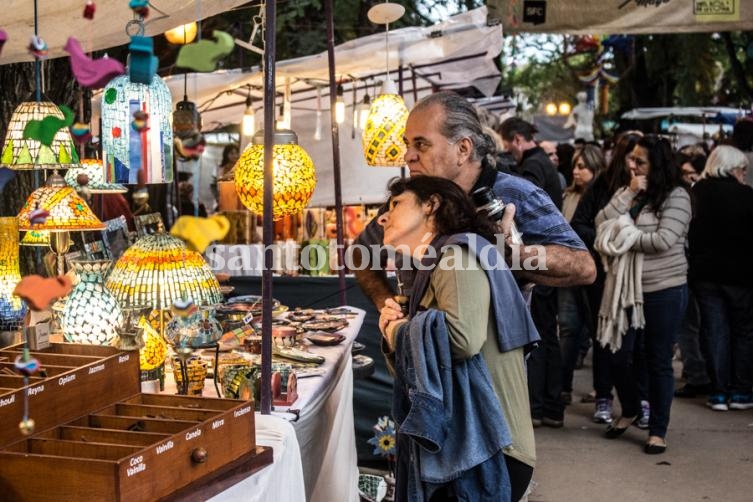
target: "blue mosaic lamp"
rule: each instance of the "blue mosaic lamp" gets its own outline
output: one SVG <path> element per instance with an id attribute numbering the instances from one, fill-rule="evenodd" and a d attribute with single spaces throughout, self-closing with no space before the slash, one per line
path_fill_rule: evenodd
<path id="1" fill-rule="evenodd" d="M 21 299 L 13 294 L 14 289 L 21 278 L 19 266 L 19 238 L 18 221 L 16 217 L 1 217 L 0 222 L 0 331 L 15 331 L 21 327 L 26 310 L 26 305 Z"/>
<path id="2" fill-rule="evenodd" d="M 102 96 L 101 113 L 102 124 L 101 128 L 102 146 L 106 183 L 142 184 L 168 183 L 173 181 L 173 153 L 172 98 L 169 89 L 159 76 L 154 76 L 150 85 L 132 82 L 126 74 L 114 79 L 105 86 Z"/>

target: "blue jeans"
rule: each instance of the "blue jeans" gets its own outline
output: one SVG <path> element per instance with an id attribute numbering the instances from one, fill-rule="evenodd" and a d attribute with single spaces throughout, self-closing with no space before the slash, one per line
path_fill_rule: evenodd
<path id="1" fill-rule="evenodd" d="M 753 386 L 753 288 L 727 286 L 703 282 L 693 284 L 701 312 L 702 336 L 709 359 L 709 368 L 713 385 L 716 393 L 750 394 Z"/>
<path id="2" fill-rule="evenodd" d="M 622 416 L 629 417 L 638 416 L 640 409 L 639 379 L 635 368 L 639 363 L 639 359 L 644 358 L 648 372 L 648 399 L 651 409 L 649 424 L 649 435 L 654 436 L 665 437 L 669 422 L 674 389 L 674 378 L 672 365 L 673 347 L 687 306 L 688 292 L 687 284 L 650 293 L 644 293 L 645 328 L 641 330 L 629 329 L 623 338 L 621 348 L 612 357 L 614 382 L 622 408 Z"/>
<path id="3" fill-rule="evenodd" d="M 562 357 L 562 390 L 566 392 L 572 392 L 573 375 L 576 362 L 584 341 L 588 336 L 588 323 L 590 315 L 583 288 L 578 287 L 557 288 L 558 300 L 559 341 Z"/>

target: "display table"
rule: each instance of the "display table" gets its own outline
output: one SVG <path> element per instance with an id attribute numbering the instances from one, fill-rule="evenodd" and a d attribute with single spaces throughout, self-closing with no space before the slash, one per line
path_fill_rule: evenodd
<path id="1" fill-rule="evenodd" d="M 353 384 L 351 347 L 363 323 L 365 311 L 349 307 L 357 316 L 349 318 L 349 326 L 338 332 L 347 338 L 339 345 L 328 347 L 311 346 L 310 352 L 325 357 L 325 362 L 320 366 L 324 374 L 298 379 L 298 399 L 289 407 L 276 407 L 271 416 L 257 415 L 257 444 L 274 448 L 275 464 L 241 480 L 235 485 L 214 497 L 214 501 L 243 501 L 266 500 L 277 502 L 289 500 L 319 502 L 359 501 L 357 488 L 358 474 L 353 415 Z M 210 396 L 215 394 L 213 383 L 207 379 L 203 395 Z M 293 450 L 296 445 L 300 453 L 296 456 L 277 449 Z M 296 480 L 302 480 L 304 497 L 296 487 Z M 278 454 L 286 466 L 278 466 Z M 257 497 L 260 490 L 266 495 L 261 498 Z M 289 437 L 291 429 L 295 437 Z"/>

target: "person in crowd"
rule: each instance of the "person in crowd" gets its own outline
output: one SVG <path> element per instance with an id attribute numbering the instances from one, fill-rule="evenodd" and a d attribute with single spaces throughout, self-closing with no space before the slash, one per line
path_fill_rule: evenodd
<path id="1" fill-rule="evenodd" d="M 563 360 L 562 381 L 562 402 L 566 405 L 572 401 L 572 394 L 573 374 L 578 356 L 584 341 L 588 337 L 590 315 L 585 286 L 574 286 L 573 287 L 559 288 L 557 292 L 558 304 L 559 340 Z M 581 150 L 577 152 L 574 158 L 573 183 L 567 188 L 563 201 L 563 213 L 566 220 L 570 222 L 582 195 L 598 174 L 605 169 L 605 162 L 600 148 L 592 145 L 588 145 Z"/>
<path id="2" fill-rule="evenodd" d="M 749 163 L 743 152 L 731 146 L 719 145 L 709 156 L 701 180 L 693 186 L 695 210 L 689 233 L 691 279 L 701 312 L 702 334 L 712 378 L 713 392 L 709 397 L 708 404 L 713 410 L 726 411 L 730 408 L 740 410 L 753 408 L 753 263 L 750 256 L 753 251 L 753 189 L 744 182 Z"/>
<path id="3" fill-rule="evenodd" d="M 748 160 L 749 164 L 753 164 L 753 117 L 749 115 L 738 120 L 734 125 L 731 141 L 731 145 L 737 148 L 745 154 Z M 749 186 L 753 187 L 753 169 L 749 169 L 746 173 L 745 183 Z"/>
<path id="4" fill-rule="evenodd" d="M 215 200 L 219 200 L 219 195 L 217 183 L 218 180 L 223 181 L 221 180 L 229 179 L 235 165 L 240 157 L 240 153 L 238 145 L 234 143 L 226 145 L 223 149 L 221 161 L 217 168 L 216 173 L 212 181 L 210 186 Z"/>
<path id="5" fill-rule="evenodd" d="M 535 426 L 563 427 L 564 423 L 564 406 L 562 402 L 562 357 L 557 331 L 557 292 L 555 288 L 544 285 L 536 285 L 533 290 L 531 300 L 531 313 L 542 340 L 542 346 L 531 355 L 528 362 L 529 388 L 532 415 Z M 533 125 L 517 117 L 506 119 L 500 126 L 500 132 L 506 149 L 511 151 L 517 162 L 517 173 L 541 188 L 548 194 L 557 208 L 562 207 L 562 192 L 556 169 L 545 152 L 534 140 L 534 135 L 537 131 Z"/>
<path id="6" fill-rule="evenodd" d="M 582 398 L 582 402 L 595 402 L 593 421 L 597 423 L 611 423 L 613 410 L 613 381 L 611 373 L 611 351 L 601 346 L 596 339 L 596 329 L 606 275 L 598 252 L 594 248 L 596 229 L 595 218 L 599 211 L 605 207 L 616 191 L 630 182 L 627 158 L 632 152 L 637 142 L 643 136 L 640 132 L 630 131 L 620 135 L 614 148 L 612 158 L 606 170 L 597 176 L 581 197 L 571 222 L 573 228 L 583 240 L 594 258 L 597 268 L 597 277 L 593 284 L 585 286 L 590 316 L 588 328 L 592 338 L 593 355 L 592 360 L 593 395 L 589 393 Z M 648 401 L 643 399 L 641 417 L 636 425 L 644 428 L 648 428 Z M 646 371 L 638 371 L 642 376 Z"/>
<path id="7" fill-rule="evenodd" d="M 188 181 L 181 181 L 179 184 L 179 193 L 180 215 L 207 217 L 207 212 L 203 203 L 199 202 L 197 208 L 194 202 L 194 189 L 193 184 Z"/>
<path id="8" fill-rule="evenodd" d="M 700 394 L 708 394 L 711 389 L 711 381 L 708 373 L 706 360 L 700 347 L 701 333 L 700 335 L 701 326 L 700 313 L 692 282 L 689 287 L 688 306 L 678 338 L 678 344 L 682 361 L 682 376 L 686 382 L 684 386 L 675 390 L 674 397 L 693 398 Z M 677 163 L 680 167 L 683 179 L 688 185 L 693 186 L 699 179 L 706 163 L 706 153 L 699 145 L 688 145 L 680 149 L 677 155 Z M 686 255 L 689 253 L 686 245 Z"/>
<path id="9" fill-rule="evenodd" d="M 573 165 L 572 161 L 575 149 L 570 143 L 557 143 L 558 171 L 565 179 L 567 187 L 572 183 L 572 171 Z"/>
<path id="10" fill-rule="evenodd" d="M 483 133 L 478 117 L 471 104 L 461 96 L 453 92 L 439 92 L 426 97 L 416 104 L 410 113 L 406 124 L 405 141 L 407 145 L 405 160 L 411 176 L 430 175 L 443 177 L 455 182 L 467 193 L 486 187 L 492 188 L 496 196 L 507 204 L 502 222 L 502 233 L 507 240 L 506 251 L 519 258 L 519 263 L 544 257 L 545 266 L 540 269 L 512 269 L 519 281 L 561 286 L 587 284 L 594 280 L 595 266 L 583 243 L 571 229 L 545 192 L 525 180 L 495 170 L 493 161 L 496 153 L 491 139 Z M 369 299 L 381 310 L 386 300 L 395 294 L 382 268 L 357 266 L 355 272 L 359 285 Z M 382 245 L 383 231 L 373 218 L 355 242 L 362 245 L 354 248 L 354 264 L 359 265 L 361 261 L 386 263 L 385 255 L 372 259 L 370 245 Z M 508 239 L 513 220 L 524 237 L 524 245 L 513 243 Z M 400 270 L 406 291 L 410 292 L 411 276 L 410 270 Z"/>
<path id="11" fill-rule="evenodd" d="M 393 412 L 398 431 L 396 500 L 401 500 L 416 462 L 426 477 L 450 479 L 444 472 L 426 472 L 443 465 L 452 472 L 475 468 L 476 474 L 464 474 L 451 483 L 430 487 L 436 494 L 427 493 L 426 500 L 511 500 L 518 501 L 524 494 L 532 476 L 535 453 L 533 429 L 529 413 L 524 352 L 538 337 L 524 300 L 511 273 L 493 244 L 495 227 L 483 211 L 477 212 L 470 198 L 454 182 L 435 176 L 419 176 L 391 181 L 388 210 L 377 218 L 384 231 L 384 243 L 423 263 L 415 281 L 407 318 L 394 300 L 387 300 L 381 310 L 379 325 L 384 337 L 383 347 L 396 372 Z M 455 377 L 450 388 L 442 375 L 449 365 Z M 442 445 L 442 428 L 449 424 L 452 432 Z M 505 470 L 510 480 L 511 494 L 503 490 Z M 409 452 L 416 452 L 418 462 L 414 461 Z"/>
<path id="12" fill-rule="evenodd" d="M 655 136 L 647 136 L 639 139 L 629 158 L 630 184 L 618 191 L 596 217 L 597 232 L 596 249 L 613 264 L 605 286 L 599 318 L 598 336 L 601 343 L 617 351 L 612 356 L 614 380 L 622 408 L 622 416 L 611 423 L 606 432 L 606 438 L 619 438 L 640 415 L 640 400 L 634 362 L 641 357 L 645 359 L 648 372 L 648 400 L 651 408 L 648 440 L 644 446 L 644 453 L 659 454 L 667 449 L 666 436 L 669 423 L 674 381 L 672 365 L 673 347 L 687 304 L 687 263 L 684 247 L 692 212 L 689 189 L 683 182 L 679 168 L 675 163 L 669 141 Z"/>
<path id="13" fill-rule="evenodd" d="M 542 141 L 538 144 L 546 154 L 554 166 L 557 171 L 559 182 L 560 180 L 560 186 L 563 192 L 568 185 L 566 180 L 564 176 L 559 169 L 560 161 L 558 155 L 558 146 L 556 142 L 550 141 Z"/>

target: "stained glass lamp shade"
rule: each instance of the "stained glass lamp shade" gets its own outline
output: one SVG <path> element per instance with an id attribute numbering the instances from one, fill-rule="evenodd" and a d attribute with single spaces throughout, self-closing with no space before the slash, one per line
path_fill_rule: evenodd
<path id="1" fill-rule="evenodd" d="M 49 246 L 50 240 L 49 231 L 43 231 L 31 230 L 26 232 L 23 238 L 20 243 L 20 245 L 25 246 Z"/>
<path id="2" fill-rule="evenodd" d="M 2 217 L 0 221 L 0 331 L 16 330 L 21 326 L 26 310 L 26 305 L 21 299 L 13 294 L 13 290 L 21 279 L 19 268 L 18 227 L 17 217 Z"/>
<path id="3" fill-rule="evenodd" d="M 303 210 L 310 200 L 316 185 L 316 175 L 312 159 L 302 147 L 298 145 L 297 136 L 292 130 L 275 131 L 274 142 L 273 218 L 276 220 L 284 216 L 298 214 Z M 264 154 L 264 131 L 260 130 L 254 136 L 252 142 L 243 152 L 235 167 L 235 187 L 240 200 L 249 210 L 258 214 L 263 214 Z"/>
<path id="4" fill-rule="evenodd" d="M 394 85 L 388 78 L 383 85 L 382 92 L 372 103 L 369 111 L 362 137 L 362 145 L 366 162 L 370 166 L 393 167 L 400 167 L 404 165 L 404 158 L 406 151 L 403 139 L 407 118 L 409 112 L 402 98 L 398 95 Z"/>
<path id="5" fill-rule="evenodd" d="M 169 309 L 177 300 L 192 299 L 196 305 L 215 305 L 223 300 L 218 281 L 201 254 L 187 249 L 183 241 L 165 233 L 157 233 L 143 237 L 126 250 L 116 263 L 106 283 L 107 288 L 112 292 L 122 307 L 127 308 L 147 305 L 155 309 Z"/>
<path id="6" fill-rule="evenodd" d="M 117 334 L 116 328 L 120 327 L 123 321 L 123 313 L 114 296 L 106 289 L 103 278 L 112 263 L 108 260 L 80 260 L 71 262 L 80 280 L 68 296 L 62 314 L 62 330 L 67 341 L 75 343 L 107 345 L 112 344 Z"/>
<path id="7" fill-rule="evenodd" d="M 102 124 L 101 128 L 103 159 L 105 164 L 105 180 L 111 183 L 140 184 L 165 183 L 173 181 L 173 151 L 172 98 L 169 89 L 159 76 L 155 75 L 150 85 L 131 82 L 127 74 L 115 78 L 105 87 L 102 95 L 101 112 Z M 134 112 L 143 112 L 149 115 L 145 124 L 134 119 Z"/>
<path id="8" fill-rule="evenodd" d="M 96 194 L 107 193 L 124 193 L 128 191 L 123 185 L 115 183 L 110 183 L 105 180 L 104 163 L 99 159 L 82 159 L 79 166 L 68 169 L 64 177 L 67 184 L 77 190 L 81 188 L 79 181 L 81 180 L 80 176 L 84 175 L 88 180 L 87 187 L 90 193 Z"/>
<path id="9" fill-rule="evenodd" d="M 94 214 L 84 200 L 79 197 L 73 188 L 67 185 L 61 175 L 53 173 L 48 179 L 45 185 L 32 192 L 18 216 L 20 230 L 27 231 L 33 230 L 37 231 L 48 230 L 53 232 L 103 230 L 105 226 Z M 34 212 L 37 208 L 45 210 L 50 213 L 43 222 L 34 221 Z"/>
<path id="10" fill-rule="evenodd" d="M 53 139 L 51 146 L 47 146 L 34 139 L 23 139 L 23 133 L 24 129 L 30 120 L 41 120 L 47 116 L 55 116 L 64 120 L 64 115 L 54 103 L 47 101 L 39 102 L 23 102 L 15 110 L 11 117 L 0 157 L 0 166 L 12 169 L 47 169 L 68 168 L 77 165 L 79 159 L 70 132 L 66 126 L 58 130 Z"/>

